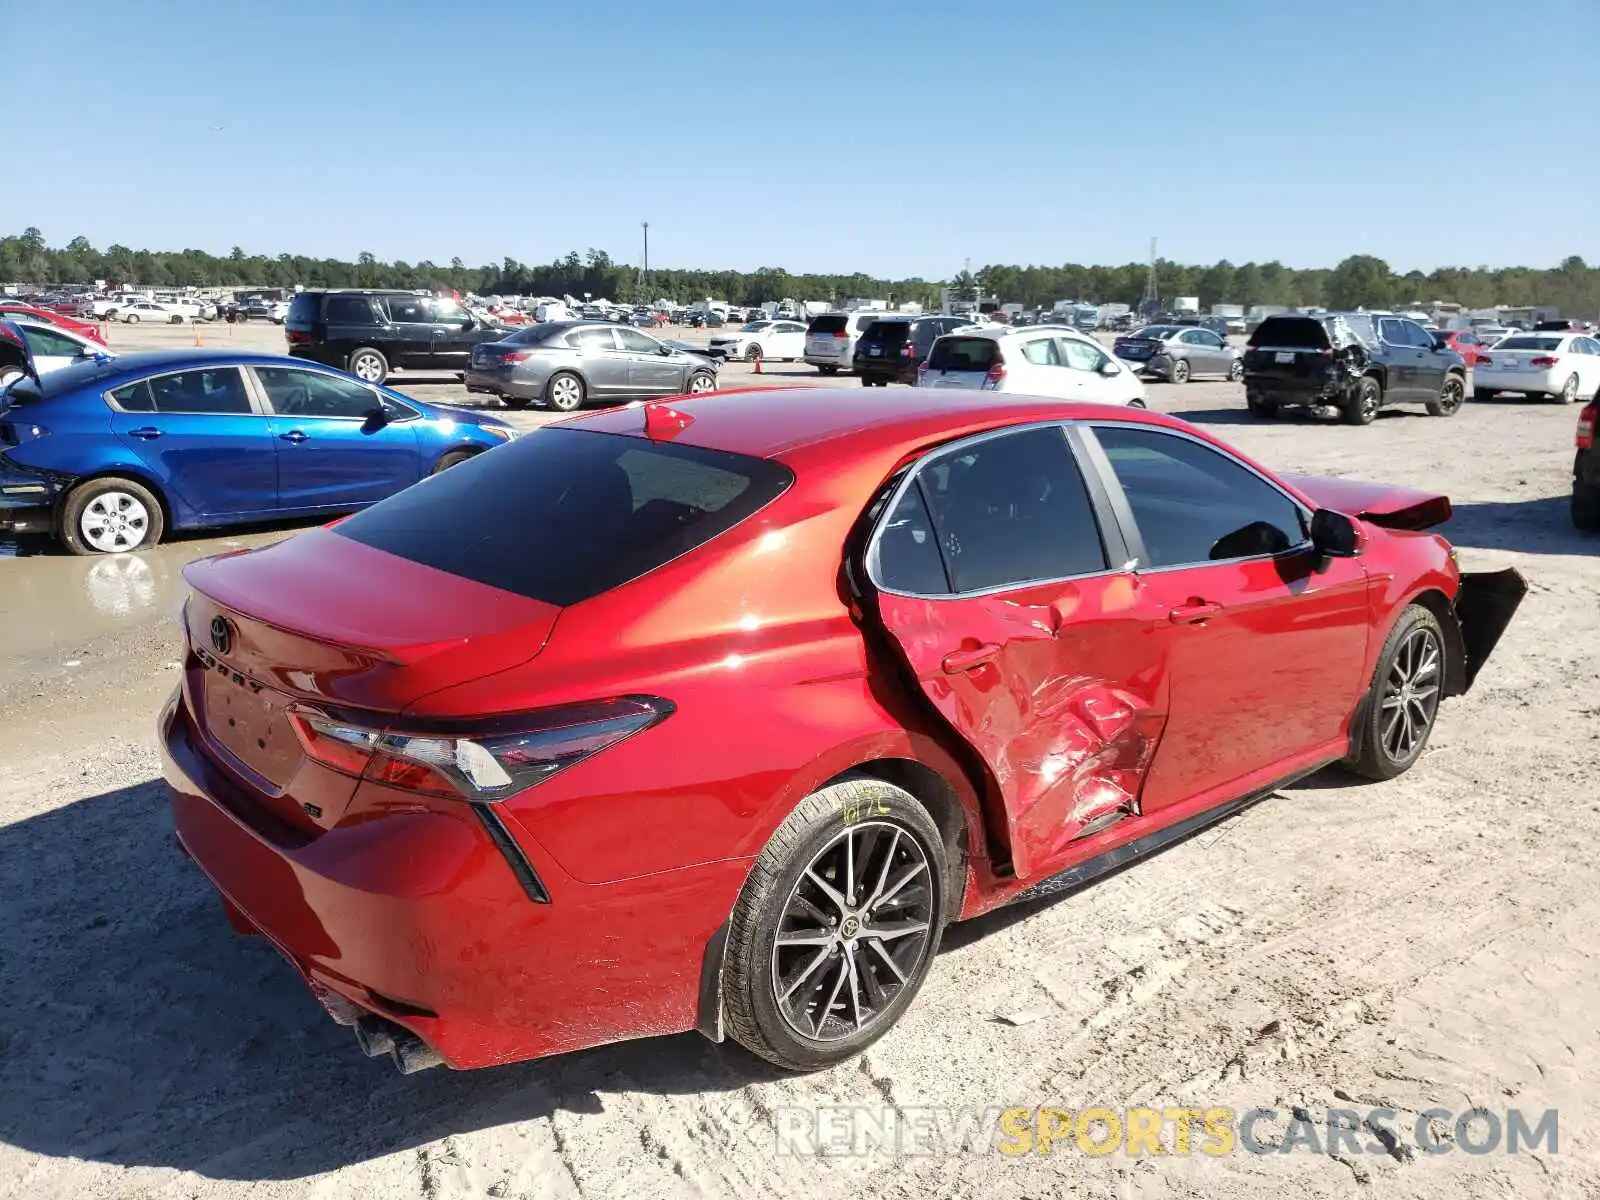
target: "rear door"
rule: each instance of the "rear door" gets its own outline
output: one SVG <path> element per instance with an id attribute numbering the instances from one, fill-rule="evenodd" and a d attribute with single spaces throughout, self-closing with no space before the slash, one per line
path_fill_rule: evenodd
<path id="1" fill-rule="evenodd" d="M 382 407 L 378 391 L 358 381 L 300 367 L 253 367 L 271 412 L 267 420 L 276 446 L 278 506 L 286 512 L 343 509 L 363 506 L 384 498 L 420 479 L 422 470 L 414 423 L 373 416 Z"/>
<path id="2" fill-rule="evenodd" d="M 634 398 L 650 398 L 674 395 L 682 391 L 685 384 L 685 360 L 664 352 L 665 348 L 653 338 L 634 329 L 618 327 L 613 331 L 628 364 L 628 391 Z"/>
<path id="3" fill-rule="evenodd" d="M 220 518 L 272 514 L 277 508 L 276 448 L 266 417 L 256 406 L 239 367 L 227 366 L 189 370 L 154 376 L 112 391 L 112 432 L 142 460 L 153 476 L 187 508 L 203 518 Z"/>
<path id="4" fill-rule="evenodd" d="M 990 370 L 1005 363 L 996 339 L 976 336 L 949 335 L 939 338 L 934 344 L 928 360 L 928 369 L 920 380 L 921 386 L 940 388 L 981 388 L 985 386 Z"/>
<path id="5" fill-rule="evenodd" d="M 1316 559 L 1310 552 L 1306 511 L 1287 493 L 1229 454 L 1176 431 L 1110 423 L 1094 425 L 1092 435 L 1127 514 L 1141 589 L 1174 632 L 1170 652 L 1170 708 L 1163 740 L 1145 785 L 1142 808 L 1149 813 L 1208 794 L 1216 801 L 1288 773 L 1307 756 L 1339 743 L 1363 687 L 1369 622 L 1367 575 L 1359 558 Z"/>
<path id="6" fill-rule="evenodd" d="M 1455 352 L 1446 345 L 1436 345 L 1433 335 L 1416 322 L 1405 320 L 1401 322 L 1406 340 L 1421 351 L 1417 380 L 1420 399 L 1435 399 L 1440 394 L 1448 369 L 1453 363 Z"/>
<path id="7" fill-rule="evenodd" d="M 874 586 L 879 617 L 922 693 L 986 763 L 1002 795 L 1012 862 L 1020 879 L 1052 874 L 1074 850 L 1073 843 L 1135 812 L 1142 780 L 1160 735 L 1167 701 L 1165 655 L 1170 636 L 1165 610 L 1151 603 L 1136 574 L 1109 568 L 1126 555 L 1109 511 L 1099 513 L 1060 425 L 1039 425 L 968 439 L 927 456 L 902 483 L 868 545 L 867 574 Z"/>
<path id="8" fill-rule="evenodd" d="M 630 356 L 619 347 L 612 327 L 607 324 L 578 328 L 566 336 L 568 343 L 578 349 L 581 355 L 581 365 L 589 396 L 596 398 L 624 399 L 630 395 Z"/>
<path id="9" fill-rule="evenodd" d="M 1383 342 L 1388 363 L 1386 396 L 1395 401 L 1415 401 L 1426 398 L 1425 372 L 1427 352 L 1413 341 L 1406 326 L 1412 324 L 1400 318 L 1383 317 L 1376 321 L 1379 339 Z"/>
<path id="10" fill-rule="evenodd" d="M 386 355 L 391 366 L 415 369 L 426 369 L 434 366 L 434 344 L 437 337 L 444 334 L 436 325 L 431 305 L 427 298 L 407 295 L 387 295 L 378 301 L 387 310 L 390 326 L 385 332 Z"/>
<path id="11" fill-rule="evenodd" d="M 1187 339 L 1190 344 L 1191 365 L 1193 370 L 1203 374 L 1226 376 L 1228 372 L 1230 359 L 1222 339 L 1214 332 L 1204 329 L 1190 330 Z"/>

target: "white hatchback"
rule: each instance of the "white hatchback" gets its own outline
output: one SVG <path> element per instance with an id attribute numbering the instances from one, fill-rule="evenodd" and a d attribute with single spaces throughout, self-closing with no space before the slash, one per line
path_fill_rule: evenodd
<path id="1" fill-rule="evenodd" d="M 1511 334 L 1497 342 L 1473 369 L 1474 399 L 1483 400 L 1503 391 L 1521 393 L 1528 396 L 1544 396 L 1568 404 L 1580 398 L 1587 400 L 1600 393 L 1600 341 L 1585 334 L 1549 333 Z"/>
<path id="2" fill-rule="evenodd" d="M 1145 387 L 1130 366 L 1119 361 L 1089 336 L 1061 327 L 1032 327 L 1017 329 L 1000 327 L 965 330 L 936 339 L 919 373 L 918 387 L 989 390 L 1070 400 L 1145 407 Z"/>

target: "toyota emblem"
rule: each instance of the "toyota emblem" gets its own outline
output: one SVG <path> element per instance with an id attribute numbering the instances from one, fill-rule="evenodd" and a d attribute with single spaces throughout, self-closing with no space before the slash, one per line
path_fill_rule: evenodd
<path id="1" fill-rule="evenodd" d="M 213 649 L 219 654 L 226 654 L 230 651 L 232 643 L 232 630 L 228 621 L 219 615 L 212 618 L 210 625 L 210 638 Z"/>

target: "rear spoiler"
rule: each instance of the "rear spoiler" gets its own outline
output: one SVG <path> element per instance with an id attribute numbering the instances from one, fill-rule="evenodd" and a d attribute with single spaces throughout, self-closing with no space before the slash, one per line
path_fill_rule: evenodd
<path id="1" fill-rule="evenodd" d="M 1450 520 L 1454 512 L 1447 496 L 1398 486 L 1340 478 L 1282 473 L 1281 478 L 1317 506 L 1326 507 L 1380 527 L 1393 530 L 1419 531 L 1438 526 Z"/>

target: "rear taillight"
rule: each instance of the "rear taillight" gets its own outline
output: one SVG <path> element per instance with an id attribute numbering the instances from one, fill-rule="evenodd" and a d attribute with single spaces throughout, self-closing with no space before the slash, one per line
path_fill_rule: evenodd
<path id="1" fill-rule="evenodd" d="M 1530 366 L 1537 368 L 1542 367 L 1548 368 L 1558 366 L 1560 361 L 1558 356 L 1541 355 L 1533 357 L 1530 361 Z"/>
<path id="2" fill-rule="evenodd" d="M 504 364 L 513 364 L 525 361 L 532 356 L 532 351 L 528 350 L 520 350 L 516 351 L 505 352 L 498 355 L 499 361 Z"/>
<path id="3" fill-rule="evenodd" d="M 1600 406 L 1591 401 L 1580 412 L 1576 430 L 1575 443 L 1577 448 L 1583 450 L 1592 449 L 1594 445 L 1597 419 L 1600 419 Z"/>
<path id="4" fill-rule="evenodd" d="M 286 339 L 289 344 L 308 344 L 312 342 L 312 335 L 309 331 L 291 330 L 286 330 Z"/>
<path id="5" fill-rule="evenodd" d="M 1493 361 L 1492 357 L 1489 355 L 1484 353 L 1480 353 L 1477 360 L 1477 365 L 1491 365 Z"/>
<path id="6" fill-rule="evenodd" d="M 913 356 L 914 352 L 914 346 L 910 343 L 906 343 L 900 349 L 900 356 L 904 358 L 909 358 Z"/>
<path id="7" fill-rule="evenodd" d="M 493 804 L 535 785 L 569 767 L 662 721 L 675 710 L 671 702 L 656 697 L 629 696 L 529 713 L 519 718 L 495 718 L 469 735 L 453 729 L 408 731 L 380 728 L 360 718 L 353 719 L 301 706 L 290 711 L 291 722 L 307 757 L 342 774 L 406 791 Z"/>
<path id="8" fill-rule="evenodd" d="M 1006 377 L 1006 366 L 1002 360 L 997 359 L 989 368 L 985 377 L 986 383 L 997 385 Z"/>
<path id="9" fill-rule="evenodd" d="M 842 330 L 841 331 L 837 331 L 832 335 L 834 339 L 848 339 L 849 336 L 848 331 Z"/>

